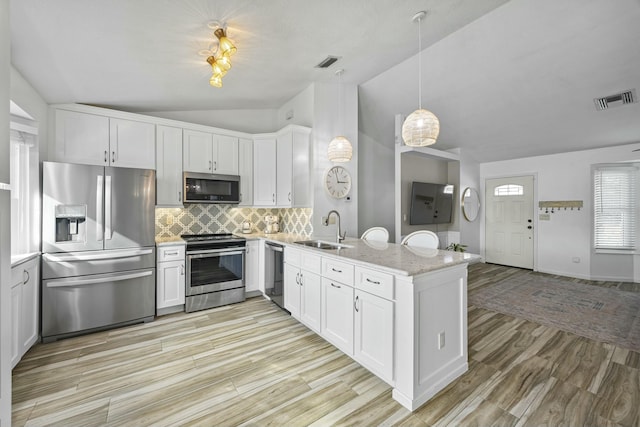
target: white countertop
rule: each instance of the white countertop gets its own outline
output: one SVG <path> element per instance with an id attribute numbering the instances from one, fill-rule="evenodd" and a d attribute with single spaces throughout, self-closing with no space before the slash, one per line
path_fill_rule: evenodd
<path id="1" fill-rule="evenodd" d="M 11 258 L 11 266 L 12 268 L 23 263 L 28 261 L 40 255 L 40 252 L 31 252 L 33 253 L 29 253 L 17 255 L 12 255 Z"/>
<path id="2" fill-rule="evenodd" d="M 157 247 L 158 246 L 167 246 L 184 245 L 187 243 L 179 236 L 175 236 L 173 237 L 164 237 L 156 238 L 155 242 Z"/>
<path id="3" fill-rule="evenodd" d="M 345 259 L 366 267 L 372 265 L 381 270 L 387 271 L 393 274 L 412 276 L 418 275 L 459 264 L 478 262 L 482 258 L 478 255 L 474 254 L 432 249 L 413 248 L 393 243 L 372 242 L 353 238 L 346 239 L 341 244 L 349 247 L 337 249 L 321 249 L 294 244 L 297 241 L 311 240 L 313 239 L 300 235 L 281 233 L 273 234 L 253 233 L 242 235 L 248 239 L 263 239 L 291 246 L 301 250 L 308 250 L 326 256 Z"/>

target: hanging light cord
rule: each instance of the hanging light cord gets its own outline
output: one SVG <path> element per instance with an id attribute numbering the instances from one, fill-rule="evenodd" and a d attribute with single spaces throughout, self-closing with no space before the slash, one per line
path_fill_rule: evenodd
<path id="1" fill-rule="evenodd" d="M 419 59 L 419 74 L 418 78 L 419 86 L 419 109 L 422 109 L 421 102 L 421 85 L 422 87 L 421 80 L 421 50 L 422 52 L 421 45 L 421 23 L 422 17 L 418 18 L 418 22 L 419 44 L 419 55 L 418 53 Z"/>
<path id="2" fill-rule="evenodd" d="M 339 119 L 339 127 L 340 127 L 339 131 L 340 133 L 344 133 L 343 124 L 343 119 L 341 110 L 342 100 L 342 74 L 345 70 L 339 70 L 338 73 L 339 78 L 338 97 L 339 109 L 338 107 Z"/>

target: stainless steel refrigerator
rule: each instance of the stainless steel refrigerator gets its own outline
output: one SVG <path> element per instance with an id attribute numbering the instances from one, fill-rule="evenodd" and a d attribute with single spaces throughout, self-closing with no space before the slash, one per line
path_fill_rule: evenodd
<path id="1" fill-rule="evenodd" d="M 149 170 L 43 162 L 42 269 L 41 335 L 44 343 L 67 337 L 128 324 L 154 320 L 155 309 L 155 171 Z"/>

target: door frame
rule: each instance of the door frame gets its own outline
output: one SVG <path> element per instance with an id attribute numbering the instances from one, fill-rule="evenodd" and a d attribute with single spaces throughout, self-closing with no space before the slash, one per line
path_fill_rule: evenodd
<path id="1" fill-rule="evenodd" d="M 484 199 L 484 203 L 481 203 L 483 216 L 480 229 L 481 253 L 482 260 L 486 261 L 486 181 L 492 179 L 504 179 L 517 177 L 532 176 L 533 178 L 533 210 L 532 214 L 533 222 L 533 271 L 538 271 L 538 235 L 537 231 L 539 226 L 538 222 L 538 172 L 524 172 L 523 173 L 500 175 L 482 175 L 480 178 L 480 193 Z"/>

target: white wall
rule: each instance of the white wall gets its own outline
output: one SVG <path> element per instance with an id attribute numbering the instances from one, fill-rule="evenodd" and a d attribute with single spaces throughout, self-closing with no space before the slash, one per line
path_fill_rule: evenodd
<path id="1" fill-rule="evenodd" d="M 48 105 L 44 100 L 16 69 L 12 65 L 11 70 L 11 77 L 10 92 L 11 100 L 15 103 L 35 119 L 38 130 L 39 151 L 41 160 L 47 160 L 48 122 Z M 26 122 L 28 124 L 34 124 Z"/>
<path id="2" fill-rule="evenodd" d="M 145 112 L 139 113 L 146 115 L 176 120 L 243 132 L 250 133 L 264 133 L 273 132 L 279 129 L 277 125 L 277 109 L 256 109 L 254 110 L 204 110 L 182 111 L 165 111 Z"/>
<path id="3" fill-rule="evenodd" d="M 480 175 L 482 187 L 481 200 L 485 200 L 484 193 L 484 183 L 486 179 L 507 176 L 537 175 L 537 195 L 533 212 L 536 242 L 535 269 L 538 271 L 580 278 L 610 280 L 633 280 L 634 274 L 633 256 L 592 254 L 592 228 L 593 206 L 591 165 L 601 163 L 610 163 L 640 159 L 640 152 L 632 152 L 640 147 L 640 143 L 613 147 L 487 163 L 480 164 Z M 579 211 L 561 211 L 553 213 L 549 221 L 538 221 L 538 201 L 553 201 L 556 200 L 583 200 L 584 208 Z M 481 231 L 482 246 L 484 246 L 484 224 Z M 573 258 L 578 258 L 580 262 L 574 262 Z"/>
<path id="4" fill-rule="evenodd" d="M 472 253 L 481 254 L 481 246 L 480 233 L 481 227 L 484 222 L 482 200 L 485 198 L 480 194 L 481 203 L 481 208 L 478 216 L 474 222 L 467 221 L 461 214 L 458 208 L 460 239 L 461 243 L 467 245 L 467 251 Z M 460 201 L 463 191 L 467 188 L 473 188 L 480 193 L 480 166 L 478 163 L 463 150 L 460 150 L 460 183 L 458 189 L 458 202 Z"/>
<path id="5" fill-rule="evenodd" d="M 11 369 L 10 365 L 11 349 L 11 310 L 10 271 L 10 198 L 7 190 L 0 189 L 0 425 L 11 425 Z M 10 91 L 10 40 L 9 13 L 9 0 L 0 0 L 0 183 L 9 183 L 9 113 Z"/>
<path id="6" fill-rule="evenodd" d="M 312 84 L 280 107 L 277 111 L 277 128 L 280 129 L 290 124 L 294 124 L 309 127 L 314 127 L 314 100 L 315 86 Z M 288 115 L 292 115 L 291 119 L 287 119 Z"/>
<path id="7" fill-rule="evenodd" d="M 343 113 L 342 121 L 338 116 L 338 84 L 316 83 L 314 87 L 313 126 L 313 162 L 312 181 L 314 185 L 314 199 L 312 220 L 314 236 L 324 238 L 335 238 L 336 226 L 330 224 L 327 228 L 321 224 L 321 217 L 326 215 L 330 210 L 336 210 L 340 213 L 342 230 L 347 232 L 347 236 L 358 237 L 358 199 L 359 195 L 358 174 L 358 104 L 357 87 L 353 85 L 343 84 L 342 89 L 342 98 L 344 103 L 341 109 Z M 340 164 L 351 173 L 352 187 L 349 200 L 331 198 L 324 188 L 324 176 L 328 169 L 334 164 L 328 160 L 327 155 L 328 144 L 336 135 L 343 135 L 347 137 L 353 146 L 353 156 L 350 162 Z"/>

